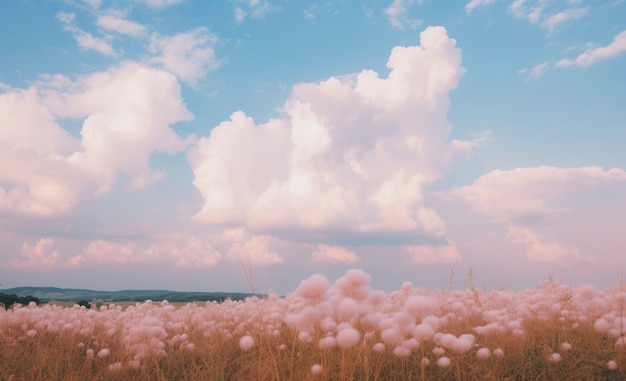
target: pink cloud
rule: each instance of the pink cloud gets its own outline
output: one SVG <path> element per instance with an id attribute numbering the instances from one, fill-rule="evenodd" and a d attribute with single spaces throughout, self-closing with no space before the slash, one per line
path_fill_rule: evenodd
<path id="1" fill-rule="evenodd" d="M 24 243 L 21 248 L 21 259 L 15 259 L 9 262 L 9 266 L 13 268 L 23 268 L 42 267 L 46 268 L 53 267 L 58 263 L 61 256 L 61 253 L 57 250 L 53 248 L 54 242 L 53 238 L 41 238 L 35 245 L 31 245 Z"/>
<path id="2" fill-rule="evenodd" d="M 563 168 L 541 166 L 532 168 L 519 168 L 507 171 L 499 170 L 492 171 L 482 176 L 469 185 L 451 190 L 445 193 L 455 199 L 461 200 L 473 209 L 477 213 L 489 216 L 500 221 L 509 221 L 529 216 L 546 216 L 559 212 L 550 206 L 551 202 L 555 201 L 565 196 L 603 185 L 617 182 L 626 181 L 626 172 L 618 168 L 604 170 L 600 167 Z"/>
<path id="3" fill-rule="evenodd" d="M 129 176 L 133 188 L 141 188 L 150 185 L 164 176 L 163 170 L 151 170 L 148 159 L 152 152 L 175 153 L 183 149 L 192 141 L 193 137 L 183 140 L 170 128 L 169 124 L 193 118 L 182 102 L 179 84 L 171 74 L 133 63 L 126 63 L 107 71 L 86 76 L 74 81 L 62 76 L 45 76 L 30 89 L 11 89 L 0 95 L 0 118 L 4 121 L 0 126 L 0 160 L 7 168 L 0 173 L 0 209 L 25 214 L 45 216 L 67 213 L 82 199 L 107 192 L 122 174 Z M 62 118 L 84 118 L 80 139 L 72 136 L 61 127 Z"/>
<path id="4" fill-rule="evenodd" d="M 423 205 L 423 189 L 436 181 L 452 159 L 470 152 L 473 146 L 460 141 L 448 142 L 450 127 L 446 120 L 446 112 L 449 104 L 448 93 L 456 87 L 464 71 L 461 65 L 460 50 L 442 27 L 431 27 L 421 33 L 421 46 L 394 47 L 388 61 L 391 72 L 387 78 L 380 78 L 376 72 L 369 70 L 340 78 L 334 77 L 319 83 L 307 83 L 296 85 L 284 108 L 285 117 L 258 125 L 240 110 L 212 130 L 210 136 L 201 138 L 188 155 L 188 160 L 194 171 L 194 184 L 204 199 L 204 206 L 193 218 L 198 223 L 243 226 L 255 231 L 269 232 L 281 229 L 307 231 L 339 228 L 359 232 L 386 231 L 413 231 L 439 236 L 445 233 L 445 224 L 433 209 Z"/>
<path id="5" fill-rule="evenodd" d="M 606 46 L 590 48 L 573 60 L 567 59 L 562 59 L 556 63 L 556 67 L 566 67 L 571 66 L 588 67 L 598 62 L 613 58 L 626 51 L 626 31 L 622 31 L 614 37 L 613 41 Z"/>
<path id="6" fill-rule="evenodd" d="M 318 245 L 317 249 L 313 252 L 312 257 L 312 261 L 322 263 L 343 263 L 352 264 L 361 260 L 353 251 L 346 249 L 342 247 L 325 245 Z"/>

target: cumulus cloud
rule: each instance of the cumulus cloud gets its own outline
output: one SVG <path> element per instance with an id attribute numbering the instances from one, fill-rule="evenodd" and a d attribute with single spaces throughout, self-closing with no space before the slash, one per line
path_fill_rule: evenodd
<path id="1" fill-rule="evenodd" d="M 73 80 L 62 76 L 45 76 L 35 85 L 27 89 L 11 89 L 0 95 L 0 160 L 6 169 L 0 172 L 0 211 L 41 216 L 48 216 L 67 212 L 82 198 L 95 196 L 109 191 L 121 174 L 129 177 L 134 188 L 142 188 L 163 177 L 163 171 L 150 169 L 149 158 L 153 152 L 176 153 L 183 149 L 192 141 L 192 137 L 182 140 L 168 125 L 193 118 L 183 104 L 180 94 L 180 86 L 174 77 L 166 72 L 128 62 L 112 69 Z M 64 118 L 84 119 L 80 138 L 70 135 L 60 124 Z"/>
<path id="2" fill-rule="evenodd" d="M 106 30 L 115 32 L 120 34 L 129 35 L 135 37 L 142 37 L 146 35 L 147 31 L 146 27 L 136 22 L 125 19 L 123 13 L 117 12 L 112 12 L 114 13 L 98 16 L 96 23 L 97 25 Z"/>
<path id="3" fill-rule="evenodd" d="M 189 32 L 164 37 L 156 34 L 152 36 L 149 48 L 150 52 L 161 55 L 152 58 L 151 61 L 159 64 L 182 80 L 193 85 L 197 80 L 205 77 L 207 71 L 215 69 L 221 64 L 216 58 L 215 52 L 212 46 L 219 40 L 216 36 L 210 33 L 206 27 L 201 27 Z"/>
<path id="4" fill-rule="evenodd" d="M 399 29 L 403 29 L 408 28 L 415 29 L 421 25 L 422 21 L 418 19 L 413 19 L 407 16 L 407 6 L 411 6 L 415 4 L 422 4 L 424 0 L 393 0 L 389 7 L 387 7 L 384 11 L 387 16 L 390 23 L 393 27 Z"/>
<path id="5" fill-rule="evenodd" d="M 546 240 L 538 234 L 533 231 L 530 228 L 512 224 L 508 228 L 508 232 L 507 237 L 510 242 L 525 245 L 526 247 L 526 256 L 531 260 L 537 262 L 549 263 L 560 262 L 567 259 L 574 259 L 581 258 L 581 254 L 577 248 L 560 244 L 560 243 Z M 589 256 L 586 261 L 593 260 Z"/>
<path id="6" fill-rule="evenodd" d="M 256 0 L 237 0 L 238 5 L 234 9 L 235 21 L 239 24 L 243 22 L 247 16 L 249 16 L 254 19 L 260 19 L 264 18 L 267 14 L 278 9 L 277 7 L 273 5 L 266 1 Z"/>
<path id="7" fill-rule="evenodd" d="M 482 176 L 469 185 L 453 189 L 446 193 L 454 198 L 462 200 L 476 212 L 485 215 L 490 216 L 499 221 L 516 221 L 537 218 L 544 218 L 559 212 L 551 207 L 550 203 L 570 194 L 602 185 L 626 180 L 626 171 L 616 168 L 605 170 L 600 167 L 561 168 L 555 167 L 541 166 L 532 168 L 517 168 L 509 171 L 497 170 L 492 171 Z"/>
<path id="8" fill-rule="evenodd" d="M 415 264 L 449 263 L 458 263 L 462 262 L 462 259 L 455 244 L 449 240 L 447 244 L 439 245 L 415 245 L 405 246 L 405 251 L 409 253 L 411 262 Z"/>
<path id="9" fill-rule="evenodd" d="M 495 0 L 472 0 L 466 4 L 465 7 L 466 12 L 469 13 L 475 9 L 476 8 L 481 6 L 485 6 L 491 4 L 495 2 Z"/>
<path id="10" fill-rule="evenodd" d="M 556 63 L 556 67 L 566 67 L 571 66 L 588 67 L 598 62 L 613 58 L 626 51 L 626 30 L 616 35 L 611 43 L 607 46 L 590 48 L 573 60 L 567 59 L 562 59 Z"/>
<path id="11" fill-rule="evenodd" d="M 21 248 L 22 259 L 15 259 L 9 262 L 9 267 L 16 268 L 48 267 L 52 267 L 56 265 L 61 256 L 60 252 L 53 248 L 54 242 L 53 238 L 41 238 L 35 245 L 31 245 L 24 243 Z"/>
<path id="12" fill-rule="evenodd" d="M 214 237 L 213 240 L 217 243 L 224 243 L 229 246 L 227 256 L 232 261 L 238 261 L 247 264 L 271 265 L 281 263 L 285 260 L 271 247 L 276 245 L 279 240 L 270 236 L 251 233 L 244 228 L 226 228 L 222 234 Z"/>
<path id="13" fill-rule="evenodd" d="M 323 245 L 318 245 L 317 249 L 313 252 L 312 257 L 312 262 L 327 263 L 343 263 L 352 264 L 357 262 L 361 259 L 352 251 L 342 247 L 325 245 L 321 244 Z"/>
<path id="14" fill-rule="evenodd" d="M 64 25 L 64 30 L 71 32 L 80 47 L 86 50 L 93 50 L 108 56 L 115 56 L 116 52 L 110 43 L 105 39 L 95 37 L 91 34 L 84 31 L 75 25 L 75 14 L 70 13 L 58 12 L 57 17 Z"/>
<path id="15" fill-rule="evenodd" d="M 210 136 L 201 138 L 187 156 L 195 175 L 194 184 L 204 199 L 204 207 L 194 216 L 195 222 L 246 226 L 255 231 L 340 229 L 361 232 L 384 231 L 413 231 L 424 234 L 442 234 L 446 227 L 434 210 L 427 209 L 423 204 L 423 189 L 438 179 L 449 161 L 468 147 L 447 141 L 450 129 L 445 116 L 449 104 L 448 93 L 455 88 L 462 74 L 460 51 L 443 27 L 431 27 L 421 33 L 421 46 L 394 47 L 388 62 L 391 72 L 387 78 L 380 78 L 375 71 L 365 70 L 358 74 L 339 78 L 333 77 L 318 84 L 308 83 L 296 85 L 284 108 L 286 116 L 258 125 L 240 110 L 212 130 Z"/>

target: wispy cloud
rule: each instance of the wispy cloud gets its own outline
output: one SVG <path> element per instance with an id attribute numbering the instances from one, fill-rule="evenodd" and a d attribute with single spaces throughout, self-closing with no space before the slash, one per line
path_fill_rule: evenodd
<path id="1" fill-rule="evenodd" d="M 408 11 L 407 7 L 409 7 L 415 4 L 421 4 L 424 0 L 393 0 L 390 6 L 385 9 L 384 11 L 387 16 L 390 23 L 394 28 L 401 29 L 407 29 L 405 28 L 415 29 L 423 24 L 422 20 L 416 19 L 411 18 L 407 16 Z"/>
<path id="2" fill-rule="evenodd" d="M 571 66 L 588 67 L 598 62 L 610 59 L 616 57 L 626 51 L 626 31 L 622 31 L 614 37 L 613 41 L 609 44 L 607 46 L 590 48 L 573 60 L 567 59 L 559 60 L 556 64 L 557 67 L 566 67 Z"/>
<path id="3" fill-rule="evenodd" d="M 475 8 L 477 8 L 481 6 L 484 6 L 495 3 L 495 0 L 472 0 L 466 4 L 465 7 L 466 12 L 468 13 L 472 12 Z"/>
<path id="4" fill-rule="evenodd" d="M 71 32 L 80 47 L 86 50 L 93 50 L 108 56 L 116 56 L 116 52 L 109 42 L 105 39 L 95 37 L 91 34 L 82 30 L 75 25 L 75 14 L 71 13 L 59 12 L 56 17 L 64 24 L 64 30 Z"/>
<path id="5" fill-rule="evenodd" d="M 97 16 L 96 24 L 106 30 L 135 37 L 143 37 L 146 35 L 147 31 L 146 27 L 136 22 L 125 19 L 122 14 L 114 13 Z"/>

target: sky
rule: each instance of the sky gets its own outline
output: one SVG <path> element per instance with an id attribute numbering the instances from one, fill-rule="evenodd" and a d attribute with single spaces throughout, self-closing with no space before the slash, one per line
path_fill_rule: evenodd
<path id="1" fill-rule="evenodd" d="M 29 285 L 100 289 L 164 289 L 186 291 L 247 291 L 288 293 L 311 274 L 320 273 L 332 280 L 354 267 L 371 274 L 373 288 L 396 290 L 405 280 L 425 288 L 465 287 L 524 289 L 547 279 L 610 286 L 623 280 L 626 233 L 626 3 L 622 0 L 482 0 L 460 1 L 408 0 L 323 1 L 301 0 L 8 0 L 0 3 L 0 36 L 0 79 L 0 283 L 3 288 Z"/>

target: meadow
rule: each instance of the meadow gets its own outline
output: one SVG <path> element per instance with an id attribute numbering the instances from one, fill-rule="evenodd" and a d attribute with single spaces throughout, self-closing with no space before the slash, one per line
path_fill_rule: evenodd
<path id="1" fill-rule="evenodd" d="M 520 291 L 498 290 L 484 291 L 478 288 L 429 290 L 405 282 L 399 290 L 388 293 L 370 288 L 370 276 L 359 270 L 351 270 L 332 283 L 320 274 L 302 281 L 295 291 L 283 297 L 271 293 L 267 298 L 249 298 L 243 301 L 192 303 L 174 306 L 166 301 L 137 303 L 126 306 L 111 304 L 91 309 L 77 306 L 41 305 L 17 306 L 7 311 L 0 309 L 0 380 L 626 380 L 626 319 L 626 290 L 622 285 L 601 289 L 588 285 L 573 287 L 554 281 L 541 282 L 536 288 Z"/>

